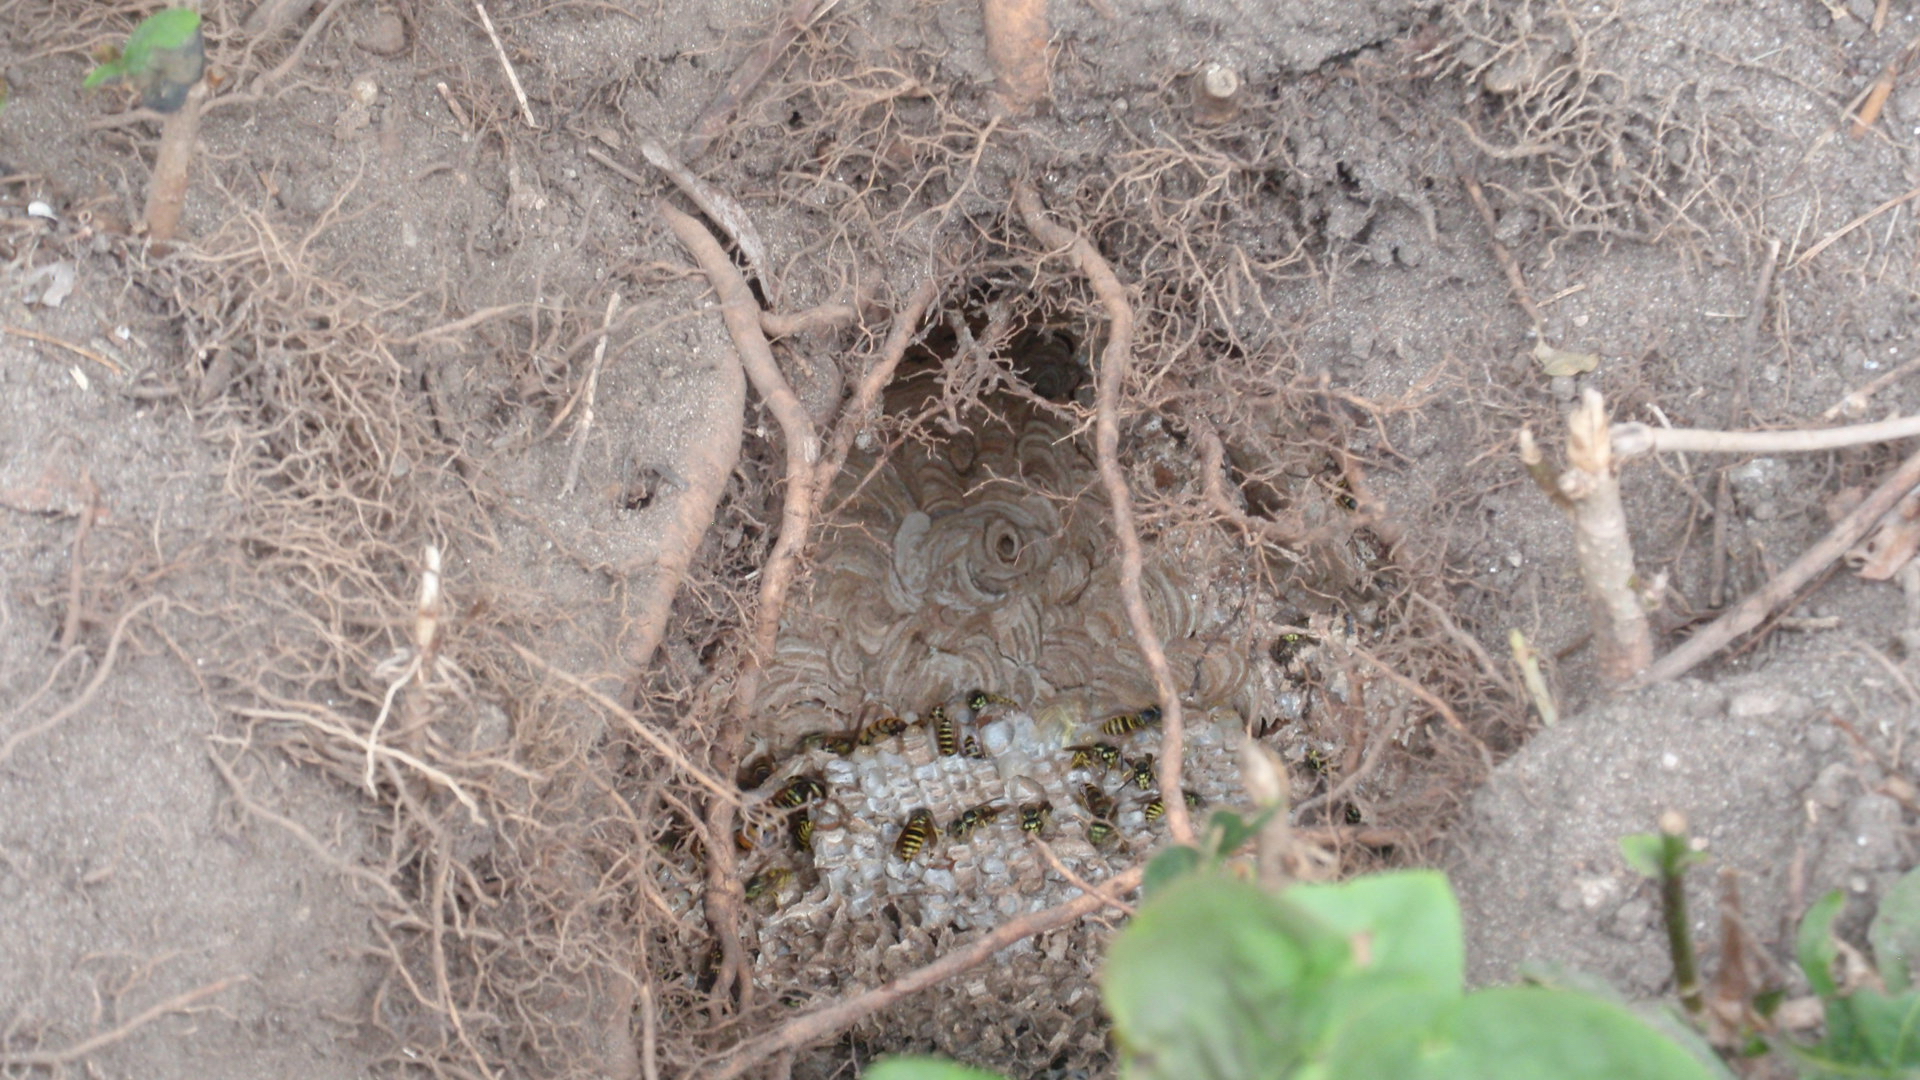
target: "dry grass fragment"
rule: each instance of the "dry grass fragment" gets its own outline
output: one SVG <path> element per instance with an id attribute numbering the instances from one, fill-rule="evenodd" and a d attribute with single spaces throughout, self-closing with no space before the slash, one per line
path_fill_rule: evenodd
<path id="1" fill-rule="evenodd" d="M 25 328 L 9 326 L 0 326 L 0 333 L 6 334 L 55 346 L 73 353 L 100 365 L 117 375 L 125 375 L 125 369 L 114 361 L 93 350 L 66 341 L 45 333 Z"/>
<path id="2" fill-rule="evenodd" d="M 487 10 L 481 0 L 473 0 L 474 6 L 517 101 L 525 124 L 530 128 L 536 129 L 540 127 L 533 114 L 525 91 L 497 33 Z"/>

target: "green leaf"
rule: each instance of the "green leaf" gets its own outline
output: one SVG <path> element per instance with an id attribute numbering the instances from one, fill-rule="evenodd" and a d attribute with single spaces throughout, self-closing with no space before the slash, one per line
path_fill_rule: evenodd
<path id="1" fill-rule="evenodd" d="M 1662 872 L 1661 868 L 1665 837 L 1657 833 L 1624 835 L 1619 841 L 1620 850 L 1630 868 L 1648 878 L 1659 879 Z"/>
<path id="2" fill-rule="evenodd" d="M 174 7 L 157 13 L 142 21 L 131 34 L 121 57 L 98 66 L 87 77 L 83 86 L 89 90 L 109 82 L 124 80 L 140 90 L 146 106 L 165 112 L 176 111 L 185 100 L 187 90 L 204 74 L 204 49 L 199 12 Z"/>
<path id="3" fill-rule="evenodd" d="M 1305 1029 L 1310 1019 L 1321 1012 L 1329 984 L 1350 965 L 1346 939 L 1302 907 L 1247 883 L 1208 872 L 1181 876 L 1148 901 L 1110 950 L 1100 984 L 1127 1062 L 1124 1076 L 1141 1080 L 1239 1080 L 1259 1076 L 1283 1076 L 1302 1062 L 1307 1045 L 1320 1033 Z"/>
<path id="4" fill-rule="evenodd" d="M 1371 971 L 1416 977 L 1442 989 L 1457 993 L 1464 984 L 1465 959 L 1460 911 L 1445 874 L 1435 871 L 1403 871 L 1371 875 L 1332 885 L 1308 884 L 1292 886 L 1284 895 L 1348 938 L 1357 963 Z"/>
<path id="5" fill-rule="evenodd" d="M 1862 987 L 1843 1000 L 1853 1013 L 1859 1030 L 1874 1063 L 1907 1071 L 1920 1064 L 1920 994 L 1909 994 L 1893 997 Z"/>
<path id="6" fill-rule="evenodd" d="M 1211 814 L 1208 827 L 1210 853 L 1216 858 L 1223 858 L 1238 849 L 1252 834 L 1253 830 L 1238 814 L 1231 811 L 1221 810 Z"/>
<path id="7" fill-rule="evenodd" d="M 1216 859 L 1224 859 L 1234 853 L 1284 808 L 1278 804 L 1261 810 L 1250 822 L 1231 811 L 1216 811 L 1210 818 L 1208 829 L 1209 838 L 1208 849 L 1211 856 Z"/>
<path id="8" fill-rule="evenodd" d="M 1827 999 L 1834 998 L 1838 990 L 1831 971 L 1840 951 L 1832 936 L 1832 926 L 1845 904 L 1845 894 L 1837 890 L 1828 893 L 1810 907 L 1804 916 L 1798 933 L 1796 949 L 1797 959 L 1816 994 Z"/>
<path id="9" fill-rule="evenodd" d="M 1826 1002 L 1826 1039 L 1814 1046 L 1787 1044 L 1786 1049 L 1803 1064 L 1802 1074 L 1810 1080 L 1847 1077 L 1871 1077 L 1900 1080 L 1912 1077 L 1920 1063 L 1920 993 L 1891 997 L 1868 988 Z"/>
<path id="10" fill-rule="evenodd" d="M 87 75 L 82 88 L 90 90 L 123 77 L 127 67 L 124 56 L 98 65 Z"/>
<path id="11" fill-rule="evenodd" d="M 1000 1075 L 960 1065 L 943 1059 L 925 1057 L 895 1057 L 878 1063 L 864 1073 L 865 1080 L 1002 1080 Z"/>
<path id="12" fill-rule="evenodd" d="M 197 11 L 181 8 L 170 8 L 157 13 L 143 20 L 130 35 L 125 51 L 130 70 L 138 72 L 149 62 L 150 54 L 156 50 L 175 50 L 188 46 L 201 29 L 201 17 Z"/>
<path id="13" fill-rule="evenodd" d="M 1151 900 L 1173 882 L 1191 873 L 1199 867 L 1201 860 L 1200 852 L 1195 848 L 1183 845 L 1170 847 L 1157 855 L 1149 862 L 1144 874 L 1142 887 L 1144 898 Z"/>
<path id="14" fill-rule="evenodd" d="M 1417 1076 L 1430 1042 L 1429 1032 L 1461 1000 L 1458 992 L 1439 989 L 1418 978 L 1378 975 L 1344 980 L 1337 984 L 1339 1000 L 1323 1053 L 1324 1076 L 1331 1080 L 1366 1078 L 1393 1080 Z"/>
<path id="15" fill-rule="evenodd" d="M 1879 907 L 1868 930 L 1868 938 L 1873 950 L 1875 963 L 1888 991 L 1898 994 L 1910 988 L 1913 960 L 1920 955 L 1920 868 L 1907 873 L 1881 897 Z"/>
<path id="16" fill-rule="evenodd" d="M 1527 987 L 1490 989 L 1468 996 L 1451 1015 L 1443 1017 L 1432 1033 L 1421 1068 L 1401 1075 L 1429 1080 L 1615 1080 L 1707 1080 L 1728 1074 L 1710 1067 L 1674 1042 L 1661 1036 L 1623 1006 L 1578 993 Z"/>

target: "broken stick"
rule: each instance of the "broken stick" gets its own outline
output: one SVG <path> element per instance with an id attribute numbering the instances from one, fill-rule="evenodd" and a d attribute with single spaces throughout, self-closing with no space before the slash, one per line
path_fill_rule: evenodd
<path id="1" fill-rule="evenodd" d="M 1652 637 L 1634 563 L 1632 547 L 1615 473 L 1604 402 L 1598 391 L 1589 387 L 1583 392 L 1581 404 L 1568 416 L 1568 469 L 1559 475 L 1556 486 L 1574 520 L 1576 556 L 1590 607 L 1601 675 L 1617 686 L 1641 672 L 1652 660 Z M 1521 432 L 1521 459 L 1537 477 L 1542 475 L 1542 460 L 1529 432 Z"/>
<path id="2" fill-rule="evenodd" d="M 1893 506 L 1920 484 L 1920 450 L 1903 461 L 1895 472 L 1834 526 L 1830 532 L 1757 591 L 1649 667 L 1626 688 L 1633 689 L 1678 678 L 1740 636 L 1754 629 L 1774 610 L 1787 602 L 1805 585 L 1856 544 Z"/>

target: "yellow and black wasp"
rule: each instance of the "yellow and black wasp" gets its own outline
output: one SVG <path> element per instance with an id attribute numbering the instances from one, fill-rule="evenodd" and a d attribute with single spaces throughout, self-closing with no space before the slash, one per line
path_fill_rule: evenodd
<path id="1" fill-rule="evenodd" d="M 778 820 L 762 816 L 752 811 L 743 812 L 741 823 L 734 829 L 735 846 L 745 853 L 769 847 L 778 837 Z"/>
<path id="2" fill-rule="evenodd" d="M 948 827 L 949 836 L 956 840 L 963 840 L 974 832 L 996 820 L 1003 811 L 1004 807 L 991 803 L 983 803 L 967 809 L 951 822 Z"/>
<path id="3" fill-rule="evenodd" d="M 1099 742 L 1091 744 L 1071 745 L 1063 748 L 1072 753 L 1069 767 L 1079 769 L 1090 769 L 1098 767 L 1104 770 L 1118 767 L 1121 761 L 1121 750 L 1113 743 Z"/>
<path id="4" fill-rule="evenodd" d="M 1162 713 L 1158 706 L 1148 706 L 1136 712 L 1118 714 L 1107 719 L 1099 726 L 1102 732 L 1110 736 L 1123 736 L 1146 728 L 1158 726 L 1162 718 Z"/>
<path id="5" fill-rule="evenodd" d="M 936 835 L 937 829 L 932 813 L 927 808 L 915 808 L 909 812 L 892 848 L 895 856 L 910 863 L 923 851 Z"/>
<path id="6" fill-rule="evenodd" d="M 1116 806 L 1114 799 L 1098 786 L 1093 784 L 1085 784 L 1081 792 L 1081 803 L 1090 816 L 1086 829 L 1088 841 L 1097 847 L 1105 846 L 1115 837 L 1117 830 L 1113 822 Z"/>
<path id="7" fill-rule="evenodd" d="M 781 809 L 794 809 L 825 798 L 827 793 L 826 783 L 813 775 L 803 774 L 794 777 L 788 781 L 769 799 L 772 805 Z"/>
<path id="8" fill-rule="evenodd" d="M 981 713 L 993 706 L 1000 706 L 1011 707 L 1017 704 L 1011 699 L 1003 696 L 991 694 L 983 690 L 976 689 L 969 692 L 966 698 L 967 707 L 975 714 Z"/>
<path id="9" fill-rule="evenodd" d="M 1148 753 L 1128 764 L 1127 780 L 1143 790 L 1150 789 L 1153 785 L 1155 777 L 1155 755 Z"/>
<path id="10" fill-rule="evenodd" d="M 1019 816 L 1019 824 L 1021 831 L 1037 835 L 1043 834 L 1051 818 L 1052 806 L 1051 801 L 1045 799 L 1021 804 L 1018 810 Z"/>
<path id="11" fill-rule="evenodd" d="M 974 759 L 983 759 L 988 756 L 978 739 L 973 734 L 967 734 L 962 738 L 961 756 Z"/>
<path id="12" fill-rule="evenodd" d="M 813 849 L 814 821 L 809 811 L 803 808 L 794 812 L 789 819 L 789 829 L 794 848 L 804 853 L 811 854 Z"/>
<path id="13" fill-rule="evenodd" d="M 860 731 L 857 741 L 860 746 L 872 746 L 902 734 L 908 726 L 905 720 L 896 716 L 886 716 L 869 723 Z"/>
<path id="14" fill-rule="evenodd" d="M 1164 815 L 1166 808 L 1164 801 L 1161 796 L 1156 795 L 1143 804 L 1142 811 L 1144 818 L 1148 821 L 1155 821 Z M 1197 793 L 1189 789 L 1183 789 L 1183 796 L 1188 809 L 1196 809 L 1204 806 L 1204 799 Z"/>
<path id="15" fill-rule="evenodd" d="M 935 705 L 929 710 L 926 720 L 938 753 L 944 756 L 954 756 L 959 754 L 962 748 L 959 727 L 943 705 Z"/>
<path id="16" fill-rule="evenodd" d="M 744 887 L 745 900 L 753 902 L 774 897 L 792 881 L 794 875 L 792 870 L 786 867 L 774 866 L 763 870 L 749 878 Z"/>

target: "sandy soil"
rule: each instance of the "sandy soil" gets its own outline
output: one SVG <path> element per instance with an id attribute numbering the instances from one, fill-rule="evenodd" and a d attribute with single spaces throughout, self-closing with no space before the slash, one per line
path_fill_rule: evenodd
<path id="1" fill-rule="evenodd" d="M 708 943 L 690 889 L 647 861 L 702 793 L 639 729 L 710 761 L 753 588 L 779 523 L 780 431 L 758 396 L 748 401 L 741 457 L 655 657 L 633 663 L 669 524 L 736 358 L 701 279 L 651 207 L 675 193 L 638 151 L 649 135 L 675 146 L 785 11 L 773 2 L 489 4 L 523 107 L 472 6 L 419 2 L 318 4 L 267 32 L 248 3 L 207 0 L 208 59 L 222 82 L 202 127 L 180 249 L 158 255 L 135 233 L 158 124 L 117 92 L 81 93 L 89 49 L 123 38 L 142 10 L 64 0 L 13 0 L 0 19 L 0 643 L 0 1064 L 150 1077 L 397 1072 L 635 1075 L 646 1021 L 668 1075 L 699 1075 L 707 1054 L 784 1018 L 768 1003 L 716 1028 L 699 987 Z M 1623 418 L 1701 427 L 1811 426 L 1848 394 L 1914 359 L 1917 236 L 1907 196 L 1920 163 L 1920 93 L 1899 63 L 1920 29 L 1910 6 L 1777 0 L 1732 5 L 1096 0 L 1053 4 L 1052 103 L 1036 117 L 997 117 L 977 4 L 844 1 L 798 35 L 692 169 L 745 208 L 767 250 L 755 284 L 769 310 L 854 304 L 855 324 L 787 339 L 778 354 L 819 422 L 829 422 L 915 285 L 937 281 L 940 310 L 979 320 L 991 296 L 1099 339 L 1081 288 L 1017 226 L 1011 185 L 1029 178 L 1058 217 L 1093 236 L 1147 315 L 1121 443 L 1151 530 L 1213 516 L 1193 492 L 1195 418 L 1224 429 L 1236 502 L 1258 516 L 1343 507 L 1337 462 L 1357 463 L 1385 513 L 1272 570 L 1268 599 L 1352 624 L 1442 696 L 1503 762 L 1489 777 L 1433 716 L 1350 801 L 1346 824 L 1423 829 L 1416 841 L 1338 853 L 1346 866 L 1438 861 L 1457 872 L 1478 976 L 1505 979 L 1529 961 L 1579 966 L 1649 996 L 1665 989 L 1653 894 L 1622 867 L 1613 841 L 1678 808 L 1741 883 L 1750 930 L 1783 961 L 1804 902 L 1830 886 L 1870 899 L 1912 862 L 1912 807 L 1890 796 L 1915 716 L 1906 601 L 1895 584 L 1829 576 L 1776 628 L 1682 683 L 1609 700 L 1596 681 L 1567 522 L 1516 464 L 1515 432 L 1530 423 L 1556 454 L 1567 403 L 1595 385 Z M 1892 448 L 1787 457 L 1634 463 L 1623 480 L 1643 572 L 1668 574 L 1665 642 L 1750 591 L 1827 529 L 1827 500 L 1888 470 Z M 827 1075 L 909 1042 L 1035 1075 L 1108 1066 L 1099 1036 L 884 1037 L 910 1010 L 798 1058 L 796 1075 Z M 1567 720 L 1542 731 L 1506 658 L 1511 627 L 1539 646 Z M 407 694 L 428 545 L 445 554 L 443 633 Z M 1195 116 L 1195 73 L 1225 64 L 1242 84 L 1226 117 Z M 1898 78 L 1878 122 L 1857 135 L 1846 112 L 1892 64 Z M 1549 379 L 1531 354 L 1538 342 L 1598 357 L 1591 374 Z M 1896 378 L 1865 405 L 1870 418 L 1912 411 L 1913 383 Z M 1486 666 L 1423 611 L 1416 592 L 1487 652 Z M 1524 277 L 1539 323 L 1517 303 L 1495 245 Z M 1352 770 L 1366 744 L 1309 731 Z M 1717 884 L 1702 873 L 1694 911 L 1710 927 Z"/>

